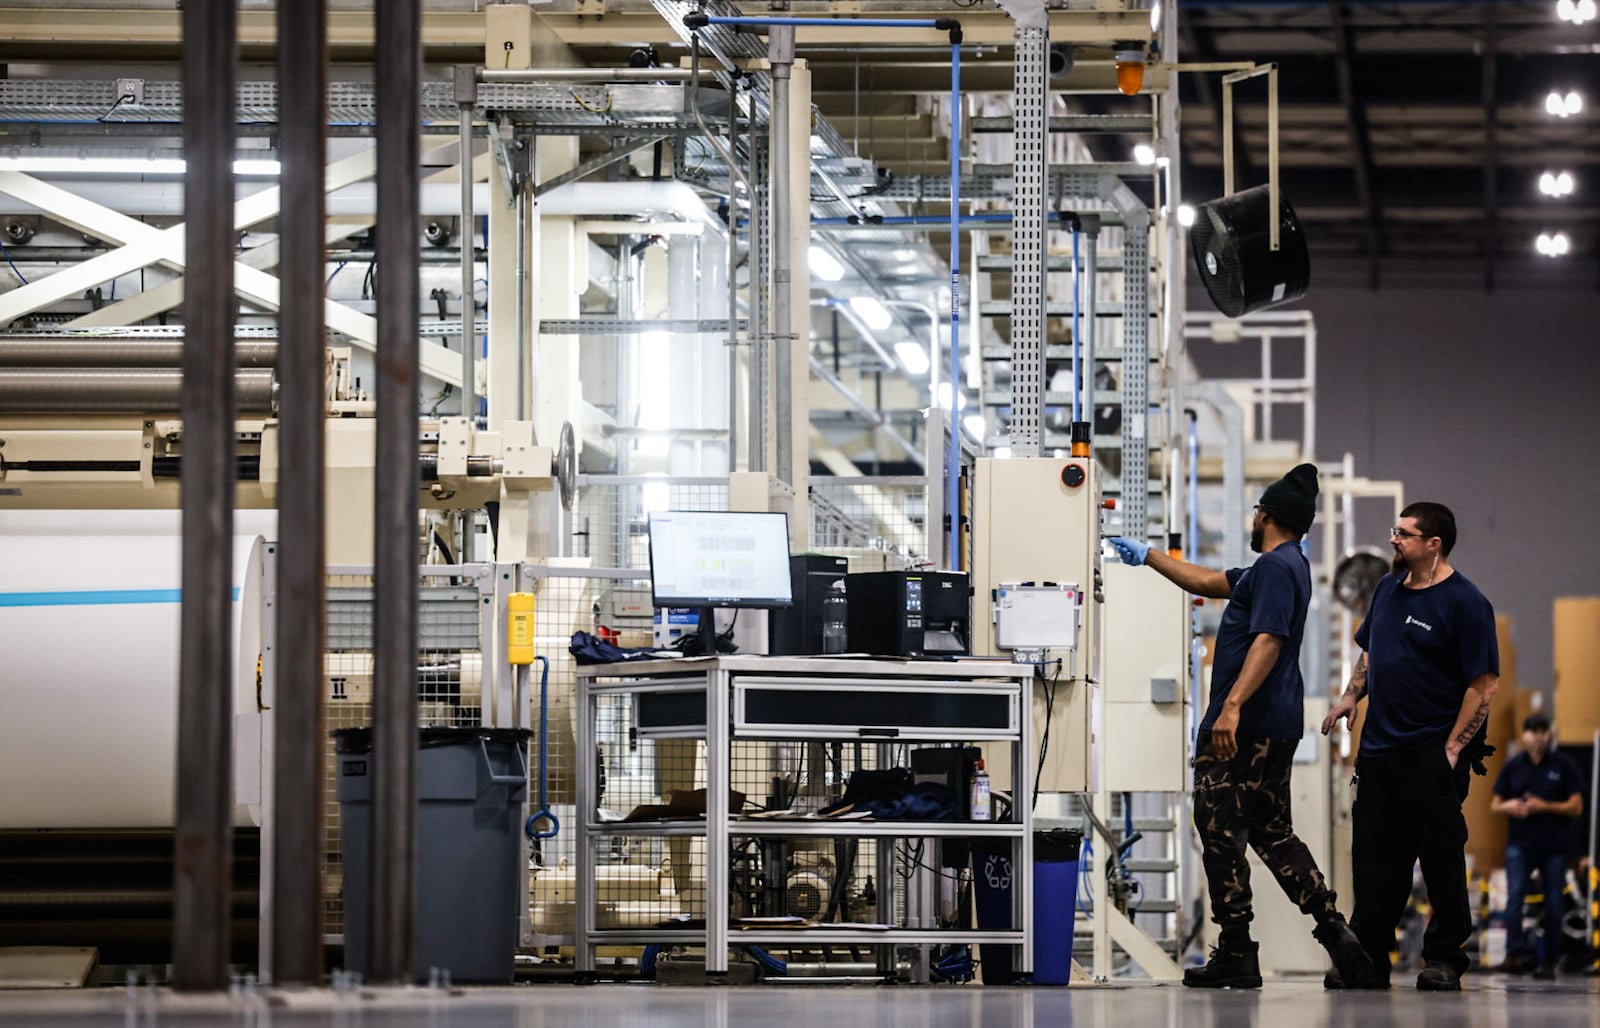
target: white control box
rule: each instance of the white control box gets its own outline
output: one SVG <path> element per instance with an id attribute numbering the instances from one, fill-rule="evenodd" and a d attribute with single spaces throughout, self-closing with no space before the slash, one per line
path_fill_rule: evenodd
<path id="1" fill-rule="evenodd" d="M 1020 583 L 1000 585 L 997 589 L 994 610 L 996 644 L 1001 648 L 1015 650 L 1032 650 L 1050 648 L 1076 649 L 1077 645 L 1082 593 L 1078 584 Z"/>

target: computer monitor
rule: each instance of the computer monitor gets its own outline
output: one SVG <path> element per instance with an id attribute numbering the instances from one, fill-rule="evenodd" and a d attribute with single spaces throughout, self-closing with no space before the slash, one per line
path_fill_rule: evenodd
<path id="1" fill-rule="evenodd" d="M 787 514 L 701 511 L 667 511 L 648 515 L 649 554 L 654 607 L 699 607 L 699 653 L 716 654 L 713 608 L 780 608 L 792 605 Z"/>

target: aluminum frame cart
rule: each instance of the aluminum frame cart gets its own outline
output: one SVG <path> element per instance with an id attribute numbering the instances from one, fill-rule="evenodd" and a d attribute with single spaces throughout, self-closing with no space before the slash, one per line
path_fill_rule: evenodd
<path id="1" fill-rule="evenodd" d="M 703 945 L 708 976 L 727 972 L 730 938 L 751 945 L 934 945 L 972 943 L 1016 946 L 1014 968 L 1023 975 L 1032 972 L 1032 815 L 1029 802 L 1033 753 L 1031 695 L 1032 667 L 995 660 L 933 660 L 729 655 L 581 667 L 577 674 L 577 753 L 596 753 L 599 698 L 624 695 L 634 702 L 640 736 L 705 740 L 706 815 L 704 821 L 600 822 L 597 818 L 598 772 L 594 760 L 577 760 L 575 928 L 579 980 L 593 980 L 597 945 Z M 892 927 L 730 928 L 731 839 L 803 837 L 832 838 L 1010 840 L 1013 858 L 1012 929 L 938 928 L 931 918 L 935 872 L 916 870 L 906 888 L 907 916 L 920 923 L 898 925 L 888 881 L 880 890 L 879 920 Z M 732 743 L 739 740 L 951 745 L 975 742 L 1008 751 L 1010 775 L 993 783 L 1018 798 L 1008 822 L 874 820 L 856 821 L 740 818 L 730 807 Z M 597 928 L 597 847 L 616 836 L 705 837 L 705 927 Z"/>

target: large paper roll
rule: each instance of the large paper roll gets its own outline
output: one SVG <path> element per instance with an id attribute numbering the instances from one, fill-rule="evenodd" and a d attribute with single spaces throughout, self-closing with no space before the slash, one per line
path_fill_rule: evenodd
<path id="1" fill-rule="evenodd" d="M 0 510 L 0 739 L 0 828 L 104 828 L 169 827 L 174 824 L 181 569 L 181 515 L 179 511 Z M 251 824 L 251 807 L 259 801 L 261 736 L 256 683 L 261 652 L 263 539 L 275 536 L 275 511 L 236 511 L 231 612 L 234 664 L 225 687 L 232 689 L 235 718 L 236 824 Z"/>

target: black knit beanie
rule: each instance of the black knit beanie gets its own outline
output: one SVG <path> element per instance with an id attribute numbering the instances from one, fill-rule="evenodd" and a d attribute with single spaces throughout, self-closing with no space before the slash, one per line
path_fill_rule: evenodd
<path id="1" fill-rule="evenodd" d="M 1318 492 L 1317 470 L 1313 464 L 1305 463 L 1297 466 L 1281 478 L 1268 486 L 1261 495 L 1260 506 L 1288 531 L 1303 535 L 1310 527 L 1315 517 Z"/>

